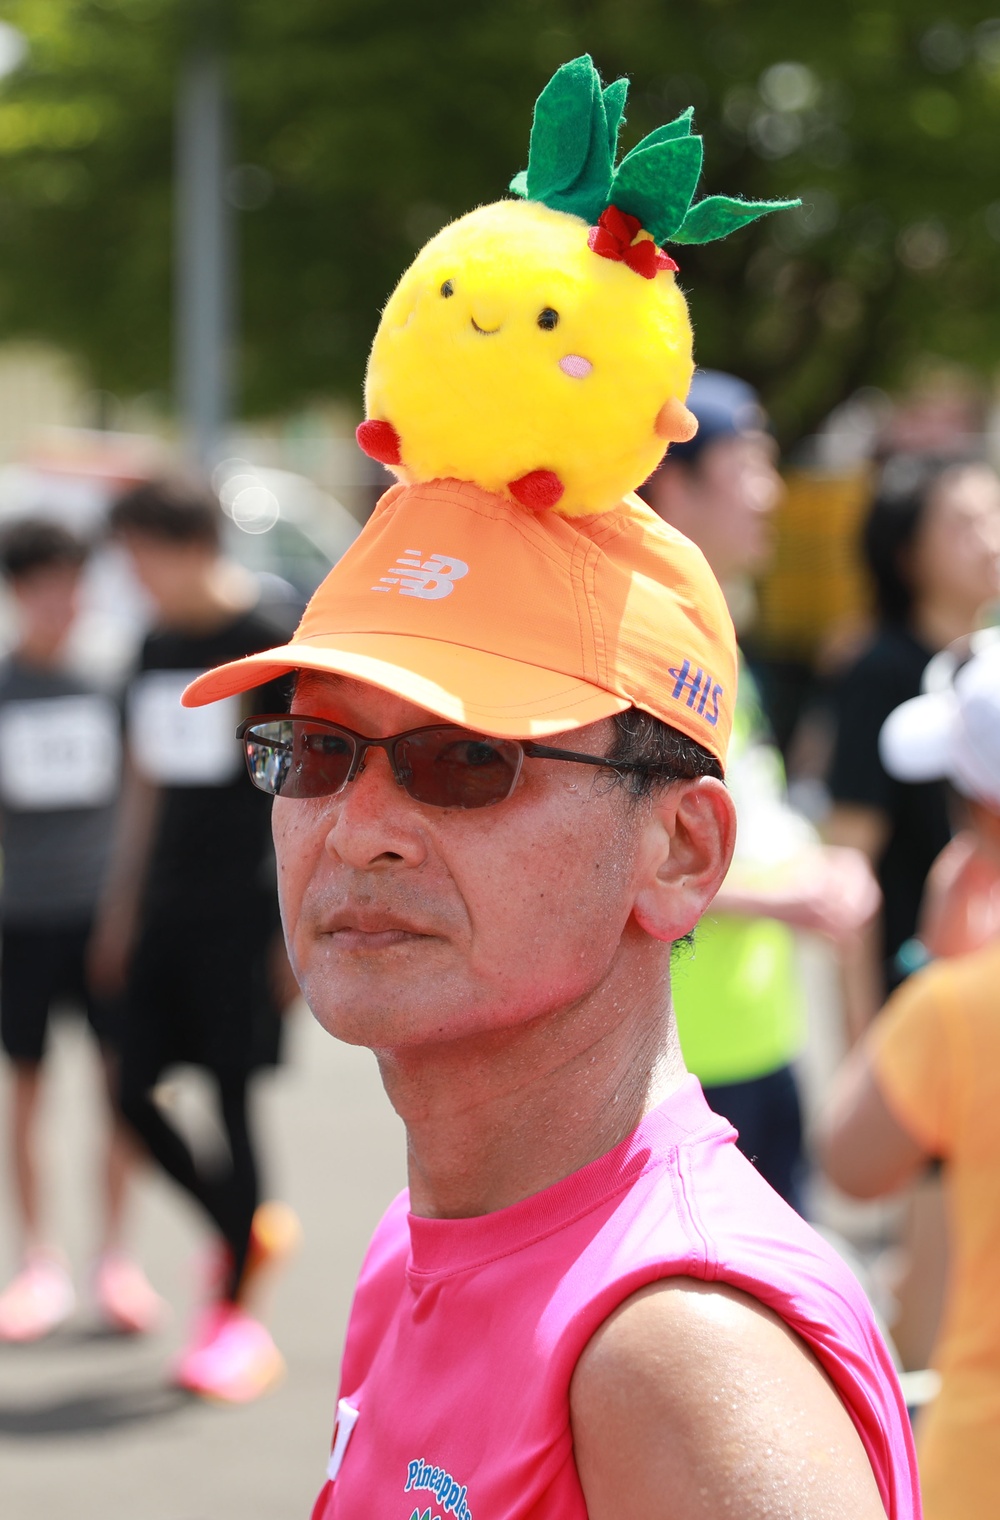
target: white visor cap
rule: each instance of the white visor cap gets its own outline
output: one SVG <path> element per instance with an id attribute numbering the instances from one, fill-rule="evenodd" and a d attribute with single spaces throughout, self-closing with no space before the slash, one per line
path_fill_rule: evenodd
<path id="1" fill-rule="evenodd" d="M 930 692 L 908 701 L 891 713 L 880 732 L 879 751 L 887 773 L 904 783 L 947 779 L 963 794 L 1000 812 L 1000 643 L 991 643 L 959 669 L 950 689 Z"/>

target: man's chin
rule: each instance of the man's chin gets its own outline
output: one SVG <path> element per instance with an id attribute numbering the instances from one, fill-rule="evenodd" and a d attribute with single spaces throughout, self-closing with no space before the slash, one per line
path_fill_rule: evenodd
<path id="1" fill-rule="evenodd" d="M 315 1002 L 306 995 L 306 1000 L 315 1020 L 326 1033 L 341 1043 L 366 1048 L 374 1048 L 372 1020 L 353 1017 L 341 1008 L 325 1006 L 324 1002 Z"/>
<path id="2" fill-rule="evenodd" d="M 362 989 L 343 978 L 337 985 L 325 980 L 320 988 L 303 985 L 303 993 L 315 1019 L 329 1035 L 341 1042 L 378 1051 L 416 1051 L 495 1034 L 505 1026 L 504 1009 L 494 1006 L 489 997 L 482 998 L 482 989 L 464 989 L 446 984 L 443 978 L 422 979 L 418 986 L 413 979 L 378 988 L 368 984 Z"/>
<path id="3" fill-rule="evenodd" d="M 419 1043 L 440 1035 L 441 1011 L 448 981 L 441 965 L 415 964 L 414 946 L 400 946 L 378 956 L 329 955 L 313 974 L 305 974 L 301 981 L 303 995 L 316 1020 L 327 1033 L 344 1043 L 372 1048 Z"/>
<path id="4" fill-rule="evenodd" d="M 439 1016 L 425 1010 L 422 1017 L 397 1004 L 359 1007 L 341 1003 L 331 1005 L 326 999 L 314 1003 L 306 997 L 314 1017 L 330 1036 L 342 1043 L 375 1050 L 413 1049 L 439 1043 L 448 1038 Z"/>

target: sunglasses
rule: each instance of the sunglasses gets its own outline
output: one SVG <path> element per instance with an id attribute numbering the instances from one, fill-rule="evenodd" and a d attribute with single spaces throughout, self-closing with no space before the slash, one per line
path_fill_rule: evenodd
<path id="1" fill-rule="evenodd" d="M 604 757 L 582 754 L 531 742 L 492 738 L 457 726 L 445 725 L 426 726 L 383 738 L 370 738 L 324 719 L 288 714 L 254 716 L 240 723 L 236 736 L 242 741 L 249 774 L 256 787 L 272 796 L 303 799 L 336 795 L 362 770 L 368 749 L 384 750 L 397 783 L 413 800 L 434 807 L 470 809 L 486 807 L 506 800 L 513 792 L 525 757 L 561 760 L 620 771 L 639 769 Z"/>

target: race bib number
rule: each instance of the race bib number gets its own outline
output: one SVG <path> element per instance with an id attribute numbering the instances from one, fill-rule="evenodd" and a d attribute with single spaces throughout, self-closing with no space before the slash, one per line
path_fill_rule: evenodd
<path id="1" fill-rule="evenodd" d="M 239 698 L 231 697 L 200 708 L 184 708 L 180 697 L 185 687 L 203 671 L 146 671 L 134 682 L 129 695 L 128 712 L 130 745 L 137 768 L 152 782 L 166 786 L 223 786 L 234 780 L 241 768 L 241 750 L 234 731 L 239 720 Z"/>
<path id="2" fill-rule="evenodd" d="M 0 798 L 5 805 L 20 810 L 41 811 L 101 807 L 114 801 L 120 780 L 121 754 L 119 715 L 114 703 L 98 694 L 10 701 L 0 709 Z"/>

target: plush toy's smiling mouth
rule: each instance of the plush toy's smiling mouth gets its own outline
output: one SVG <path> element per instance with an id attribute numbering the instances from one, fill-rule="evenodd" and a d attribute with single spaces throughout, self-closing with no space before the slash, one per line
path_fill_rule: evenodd
<path id="1" fill-rule="evenodd" d="M 476 332 L 483 335 L 493 335 L 499 331 L 502 324 L 498 324 L 496 328 L 484 328 L 479 325 L 474 317 L 471 317 L 471 324 Z"/>

